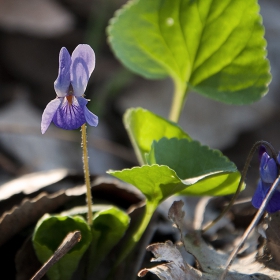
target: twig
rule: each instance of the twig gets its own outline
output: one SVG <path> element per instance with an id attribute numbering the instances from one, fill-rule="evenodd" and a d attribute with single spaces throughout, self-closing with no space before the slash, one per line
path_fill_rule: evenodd
<path id="1" fill-rule="evenodd" d="M 31 279 L 32 280 L 38 280 L 42 278 L 53 265 L 57 262 L 70 250 L 74 247 L 74 245 L 78 243 L 81 239 L 81 232 L 79 231 L 74 231 L 76 232 L 71 232 L 66 236 L 61 244 L 51 257 L 49 259 L 40 269 Z"/>
<path id="2" fill-rule="evenodd" d="M 244 183 L 245 179 L 250 163 L 255 152 L 258 147 L 262 145 L 264 146 L 271 151 L 272 156 L 277 164 L 277 155 L 272 145 L 269 143 L 265 141 L 257 141 L 253 146 L 246 160 L 245 165 L 242 171 L 240 181 L 236 191 L 230 202 L 223 210 L 217 218 L 216 218 L 210 223 L 202 230 L 203 233 L 210 229 L 213 225 L 217 223 L 229 210 L 234 203 L 236 199 L 241 191 L 243 183 Z"/>
<path id="3" fill-rule="evenodd" d="M 256 226 L 264 212 L 269 201 L 280 182 L 280 174 L 274 182 L 268 193 L 262 203 L 261 206 L 255 216 L 251 223 L 244 233 L 239 243 L 231 254 L 226 264 L 225 270 L 221 276 L 220 280 L 224 280 L 227 273 L 231 265 L 239 250 L 240 249 L 250 233 L 255 226 Z"/>

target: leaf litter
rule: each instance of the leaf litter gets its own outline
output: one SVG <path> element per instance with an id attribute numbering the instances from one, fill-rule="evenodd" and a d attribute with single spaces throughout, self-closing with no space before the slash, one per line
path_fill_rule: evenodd
<path id="1" fill-rule="evenodd" d="M 5 212 L 0 219 L 0 233 L 1 231 L 0 240 L 0 246 L 26 227 L 36 222 L 41 216 L 47 212 L 51 212 L 68 201 L 70 197 L 67 196 L 64 191 L 60 191 L 56 193 L 49 195 L 46 193 L 42 193 L 32 199 L 24 199 L 20 205 L 15 207 L 9 211 Z"/>
<path id="2" fill-rule="evenodd" d="M 150 261 L 155 262 L 165 262 L 150 268 L 146 268 L 141 270 L 137 276 L 143 277 L 149 272 L 156 274 L 160 280 L 215 280 L 219 279 L 223 273 L 225 265 L 231 252 L 225 252 L 219 251 L 205 242 L 199 229 L 188 230 L 187 234 L 184 231 L 184 216 L 185 214 L 182 208 L 185 204 L 181 201 L 175 201 L 169 211 L 169 218 L 180 232 L 181 236 L 181 241 L 174 244 L 169 240 L 164 243 L 158 243 L 147 246 L 147 250 L 152 252 L 155 257 Z M 266 253 L 266 258 L 260 255 L 261 250 L 256 247 L 253 251 L 250 247 L 247 254 L 243 252 L 237 256 L 231 266 L 225 278 L 227 280 L 254 280 L 264 280 L 268 279 L 275 280 L 280 280 L 279 261 L 280 252 L 279 249 L 280 244 L 279 217 L 279 213 L 271 215 L 268 214 L 262 225 L 262 235 L 266 237 L 264 250 Z M 192 264 L 187 263 L 184 256 L 184 250 L 194 256 L 196 262 Z M 265 260 L 269 258 L 270 255 L 270 261 L 274 266 L 266 264 Z M 258 245 L 262 248 L 262 243 Z M 246 249 L 246 242 L 244 246 Z"/>
<path id="3" fill-rule="evenodd" d="M 261 246 L 259 250 L 260 252 L 260 256 L 258 260 L 264 264 L 265 265 L 273 269 L 279 269 L 280 265 L 280 213 L 278 212 L 271 214 L 267 214 L 264 218 L 262 222 L 259 226 L 259 231 L 261 234 L 263 238 L 264 243 L 262 247 Z"/>

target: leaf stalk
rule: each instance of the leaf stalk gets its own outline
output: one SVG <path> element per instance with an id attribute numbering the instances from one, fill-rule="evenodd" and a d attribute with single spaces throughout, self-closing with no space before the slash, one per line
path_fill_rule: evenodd
<path id="1" fill-rule="evenodd" d="M 150 203 L 148 200 L 145 206 L 145 211 L 140 221 L 133 231 L 129 236 L 125 247 L 121 252 L 119 256 L 118 256 L 110 275 L 112 275 L 117 267 L 129 254 L 137 243 L 138 243 L 146 229 L 157 207 L 158 206 L 154 204 L 156 203 Z"/>
<path id="2" fill-rule="evenodd" d="M 176 123 L 178 123 L 187 95 L 187 84 L 184 82 L 174 80 L 175 91 L 174 91 L 172 103 L 170 111 L 169 118 L 170 120 Z"/>

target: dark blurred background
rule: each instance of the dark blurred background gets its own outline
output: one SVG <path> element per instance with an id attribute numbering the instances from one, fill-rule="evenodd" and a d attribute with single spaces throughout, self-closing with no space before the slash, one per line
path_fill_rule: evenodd
<path id="1" fill-rule="evenodd" d="M 91 98 L 88 108 L 99 116 L 100 122 L 97 128 L 89 128 L 89 151 L 91 172 L 95 174 L 104 174 L 107 169 L 119 169 L 137 164 L 122 123 L 122 115 L 127 108 L 140 106 L 166 117 L 169 111 L 173 88 L 171 80 L 149 81 L 137 76 L 125 69 L 115 58 L 108 44 L 105 30 L 109 20 L 117 9 L 127 1 L 120 0 L 0 0 L 0 183 L 26 173 L 63 167 L 82 171 L 79 131 L 64 131 L 52 125 L 45 135 L 41 135 L 40 129 L 41 115 L 47 103 L 56 96 L 52 85 L 57 76 L 59 50 L 64 45 L 71 53 L 79 43 L 89 43 L 96 52 L 96 68 L 91 77 L 86 93 L 87 98 Z M 270 59 L 273 78 L 268 95 L 258 102 L 249 106 L 230 106 L 210 100 L 196 94 L 190 93 L 179 124 L 194 138 L 211 147 L 221 149 L 241 168 L 250 149 L 254 142 L 263 139 L 271 142 L 276 148 L 280 149 L 279 121 L 280 117 L 279 105 L 280 69 L 280 2 L 276 0 L 261 0 L 260 5 L 266 31 L 265 37 L 268 43 L 268 58 Z M 251 165 L 256 167 L 257 161 Z"/>

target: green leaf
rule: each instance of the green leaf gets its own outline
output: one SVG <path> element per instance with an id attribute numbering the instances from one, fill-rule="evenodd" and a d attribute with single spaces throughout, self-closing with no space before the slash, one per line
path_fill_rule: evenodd
<path id="1" fill-rule="evenodd" d="M 130 222 L 130 218 L 126 213 L 115 207 L 109 207 L 111 209 L 103 210 L 95 214 L 93 218 L 92 233 L 92 241 L 90 249 L 90 260 L 91 266 L 88 268 L 93 271 L 110 251 L 119 241 L 124 234 L 128 227 Z"/>
<path id="2" fill-rule="evenodd" d="M 156 206 L 168 197 L 177 193 L 196 195 L 221 195 L 230 194 L 235 192 L 239 183 L 240 175 L 235 165 L 231 162 L 219 151 L 210 149 L 206 146 L 202 146 L 199 142 L 186 139 L 181 139 L 171 138 L 173 139 L 162 138 L 158 142 L 154 142 L 149 154 L 147 154 L 147 161 L 152 165 L 144 165 L 140 167 L 135 167 L 131 169 L 125 169 L 121 171 L 108 171 L 108 173 L 120 179 L 137 187 L 146 197 L 148 202 Z"/>
<path id="3" fill-rule="evenodd" d="M 164 200 L 168 197 L 182 190 L 187 187 L 180 179 L 177 175 L 175 171 L 171 169 L 167 166 L 151 165 L 144 165 L 140 167 L 136 167 L 129 169 L 125 169 L 121 171 L 117 171 L 109 170 L 107 173 L 113 176 L 133 185 L 139 189 L 146 197 L 148 201 L 156 207 L 160 202 Z"/>
<path id="4" fill-rule="evenodd" d="M 78 215 L 83 217 L 86 221 L 88 212 L 88 206 L 86 205 L 82 206 L 78 206 L 68 209 L 67 210 L 60 213 L 60 216 L 74 216 Z M 94 214 L 98 212 L 112 208 L 113 206 L 109 204 L 93 204 L 91 207 L 92 213 Z"/>
<path id="5" fill-rule="evenodd" d="M 136 154 L 139 162 L 141 164 L 145 163 L 145 153 L 149 152 L 153 141 L 161 139 L 162 137 L 171 138 L 175 137 L 179 139 L 185 138 L 190 140 L 190 138 L 178 125 L 159 116 L 147 110 L 140 108 L 132 108 L 127 110 L 124 116 L 124 124 L 134 148 Z"/>
<path id="6" fill-rule="evenodd" d="M 72 249 L 55 264 L 50 269 L 47 273 L 50 280 L 65 280 L 70 279 L 77 267 L 81 258 L 91 242 L 91 231 L 85 220 L 79 216 L 69 217 L 71 216 L 51 216 L 46 214 L 37 223 L 32 239 L 34 248 L 37 256 L 41 263 L 45 263 L 53 254 L 59 246 L 68 233 L 77 230 L 81 231 L 82 238 L 80 242 L 75 245 Z"/>
<path id="7" fill-rule="evenodd" d="M 198 177 L 205 174 L 227 172 L 235 172 L 237 169 L 233 162 L 229 161 L 227 157 L 223 156 L 221 152 L 217 150 L 213 150 L 206 146 L 202 146 L 198 141 L 192 141 L 187 139 L 183 139 L 171 138 L 173 139 L 162 138 L 158 142 L 154 141 L 149 154 L 147 154 L 147 160 L 149 164 L 167 165 L 175 171 L 180 178 L 185 179 Z"/>
<path id="8" fill-rule="evenodd" d="M 241 177 L 240 173 L 237 170 L 236 172 L 228 173 L 215 174 L 207 177 L 190 186 L 179 193 L 181 195 L 189 195 L 200 196 L 204 195 L 215 196 L 222 196 L 231 194 L 235 193 Z M 246 188 L 244 184 L 242 189 Z"/>
<path id="9" fill-rule="evenodd" d="M 133 185 L 139 189 L 146 197 L 148 202 L 156 208 L 159 204 L 170 196 L 175 194 L 196 195 L 223 195 L 235 193 L 239 182 L 240 176 L 239 172 L 214 174 L 210 173 L 202 175 L 198 177 L 185 179 L 180 179 L 175 171 L 164 165 L 142 165 L 144 166 L 125 169 L 121 171 L 109 171 L 107 172 L 115 177 Z"/>
<path id="10" fill-rule="evenodd" d="M 271 79 L 269 72 L 269 63 L 266 57 L 266 43 L 264 39 L 264 30 L 257 0 L 214 0 L 210 1 L 204 0 L 132 0 L 116 13 L 108 28 L 109 41 L 115 54 L 122 62 L 129 69 L 147 78 L 157 79 L 170 76 L 181 93 L 186 90 L 186 85 L 199 93 L 216 100 L 228 103 L 239 104 L 250 103 L 259 99 L 268 91 L 267 86 Z"/>

